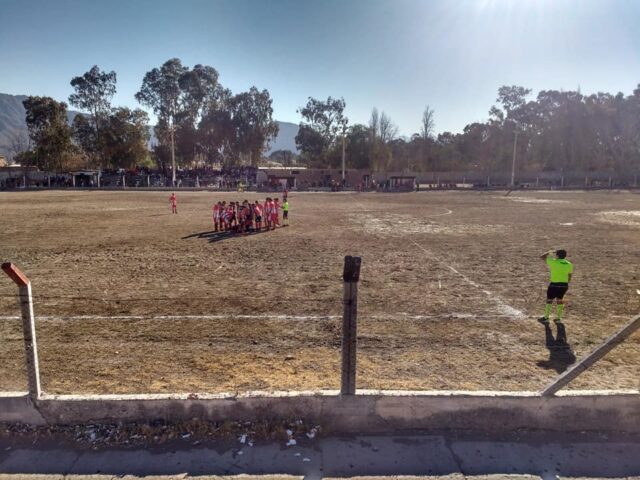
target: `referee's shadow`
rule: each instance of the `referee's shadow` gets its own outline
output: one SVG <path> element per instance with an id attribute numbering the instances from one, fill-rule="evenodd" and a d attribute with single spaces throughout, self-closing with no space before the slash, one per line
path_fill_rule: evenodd
<path id="1" fill-rule="evenodd" d="M 554 337 L 552 329 L 549 325 L 545 325 L 545 344 L 549 352 L 549 359 L 538 361 L 537 365 L 545 369 L 552 369 L 559 373 L 563 373 L 571 365 L 576 362 L 576 357 L 572 350 L 571 345 L 567 342 L 565 326 L 561 323 L 558 327 L 558 334 Z"/>

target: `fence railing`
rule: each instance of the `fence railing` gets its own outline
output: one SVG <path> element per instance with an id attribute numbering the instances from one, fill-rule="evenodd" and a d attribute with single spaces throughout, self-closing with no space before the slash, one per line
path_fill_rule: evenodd
<path id="1" fill-rule="evenodd" d="M 358 285 L 360 277 L 361 258 L 356 256 L 346 256 L 343 273 L 343 303 L 341 385 L 340 394 L 344 396 L 355 395 L 357 386 L 356 378 L 357 356 L 357 331 Z M 39 368 L 31 282 L 17 266 L 11 263 L 5 263 L 0 267 L 18 286 L 27 369 L 29 398 L 36 403 L 42 396 Z M 631 321 L 596 348 L 581 361 L 563 373 L 540 392 L 541 396 L 552 396 L 571 382 L 640 328 L 640 315 L 636 315 Z"/>

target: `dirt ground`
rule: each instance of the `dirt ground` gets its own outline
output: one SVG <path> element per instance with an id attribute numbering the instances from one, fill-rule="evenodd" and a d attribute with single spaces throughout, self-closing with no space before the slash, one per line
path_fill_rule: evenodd
<path id="1" fill-rule="evenodd" d="M 578 359 L 640 312 L 640 195 L 627 192 L 455 192 L 424 192 L 401 194 L 291 193 L 291 226 L 255 235 L 220 238 L 211 233 L 211 202 L 263 198 L 261 193 L 178 192 L 179 215 L 171 215 L 167 192 L 44 191 L 0 193 L 0 260 L 16 262 L 32 280 L 43 388 L 50 393 L 123 393 L 338 389 L 339 382 L 342 270 L 344 254 L 361 255 L 362 269 L 359 290 L 358 388 L 375 389 L 537 390 L 549 382 L 574 359 L 559 349 L 546 349 L 544 329 L 535 320 L 542 312 L 548 272 L 538 255 L 550 248 L 566 248 L 576 267 L 565 316 L 569 341 Z M 0 390 L 25 389 L 22 339 L 15 286 L 4 275 L 0 279 Z M 572 384 L 572 388 L 640 388 L 640 334 L 636 334 Z"/>

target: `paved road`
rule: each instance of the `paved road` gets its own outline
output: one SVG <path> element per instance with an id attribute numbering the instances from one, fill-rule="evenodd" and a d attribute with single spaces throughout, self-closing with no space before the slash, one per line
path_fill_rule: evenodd
<path id="1" fill-rule="evenodd" d="M 604 437 L 552 438 L 538 435 L 507 441 L 501 441 L 434 435 L 413 435 L 409 436 L 369 436 L 320 438 L 289 447 L 281 443 L 258 443 L 251 447 L 238 443 L 234 445 L 183 446 L 150 450 L 109 448 L 96 451 L 55 446 L 19 447 L 6 442 L 0 443 L 0 474 L 57 474 L 57 478 L 67 474 L 138 475 L 236 475 L 240 474 L 261 475 L 271 474 L 303 476 L 308 480 L 324 477 L 388 476 L 404 475 L 421 476 L 449 475 L 453 478 L 492 474 L 526 474 L 545 479 L 571 477 L 599 478 L 606 477 L 640 477 L 640 438 L 611 439 Z"/>

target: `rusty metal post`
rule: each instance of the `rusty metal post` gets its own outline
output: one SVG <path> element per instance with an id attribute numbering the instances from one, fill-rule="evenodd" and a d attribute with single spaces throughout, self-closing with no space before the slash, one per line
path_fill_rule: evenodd
<path id="1" fill-rule="evenodd" d="M 343 278 L 344 282 L 343 301 L 342 355 L 341 390 L 341 395 L 354 395 L 356 390 L 356 366 L 357 344 L 357 295 L 361 261 L 361 257 L 346 256 L 344 265 Z"/>
<path id="2" fill-rule="evenodd" d="M 35 323 L 33 308 L 31 285 L 30 281 L 23 272 L 11 263 L 4 263 L 1 267 L 4 272 L 15 282 L 19 289 L 19 301 L 21 309 L 23 332 L 28 379 L 29 396 L 32 401 L 37 401 L 41 395 L 41 391 L 38 356 L 37 349 Z"/>

